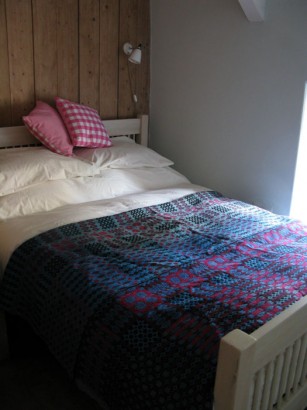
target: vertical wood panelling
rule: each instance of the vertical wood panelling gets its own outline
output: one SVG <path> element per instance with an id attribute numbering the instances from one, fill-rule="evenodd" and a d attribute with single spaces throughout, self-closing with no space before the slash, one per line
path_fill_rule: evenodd
<path id="1" fill-rule="evenodd" d="M 57 20 L 56 14 L 57 6 L 57 0 L 32 0 L 33 6 L 33 18 L 34 54 L 35 80 L 35 93 L 36 99 L 39 99 L 49 103 L 53 103 L 54 97 L 57 93 L 58 80 L 57 65 L 57 32 L 56 28 Z"/>
<path id="2" fill-rule="evenodd" d="M 149 113 L 150 83 L 150 9 L 148 1 L 138 0 L 138 17 L 137 28 L 138 38 L 142 44 L 142 63 L 141 68 L 137 72 L 137 88 L 138 102 L 136 107 L 138 113 Z"/>
<path id="3" fill-rule="evenodd" d="M 12 124 L 22 124 L 22 116 L 28 114 L 34 104 L 34 78 L 33 55 L 32 20 L 32 13 L 31 0 L 7 0 L 6 3 L 8 40 L 9 58 L 10 82 L 12 113 Z"/>
<path id="4" fill-rule="evenodd" d="M 119 13 L 119 0 L 100 0 L 100 112 L 103 118 L 117 118 L 118 110 L 118 35 Z"/>
<path id="5" fill-rule="evenodd" d="M 120 18 L 119 45 L 120 49 L 119 58 L 119 99 L 118 114 L 119 118 L 136 116 L 137 108 L 132 98 L 132 93 L 135 92 L 137 74 L 137 70 L 141 69 L 142 65 L 136 65 L 128 62 L 127 56 L 122 51 L 122 47 L 124 43 L 128 42 L 135 46 L 142 41 L 138 36 L 137 30 L 138 22 L 138 0 L 120 0 Z M 130 80 L 129 77 L 129 71 L 130 69 Z M 131 78 L 131 84 L 129 83 Z"/>
<path id="6" fill-rule="evenodd" d="M 35 104 L 35 99 L 40 99 L 54 105 L 54 99 L 56 95 L 90 106 L 98 110 L 102 118 L 132 117 L 139 113 L 148 113 L 149 87 L 149 0 L 0 0 L 0 126 L 17 125 L 22 123 L 22 116 L 28 114 Z M 129 42 L 135 46 L 140 43 L 144 45 L 141 65 L 129 64 L 133 91 L 137 94 L 138 103 L 133 102 L 129 79 L 127 57 L 123 54 L 122 47 L 125 42 Z"/>
<path id="7" fill-rule="evenodd" d="M 0 48 L 1 52 L 0 63 L 0 126 L 7 126 L 11 125 L 11 109 L 10 86 L 9 66 L 8 59 L 7 34 L 6 19 L 6 13 L 5 0 L 0 0 Z"/>
<path id="8" fill-rule="evenodd" d="M 79 101 L 79 75 L 78 24 L 78 0 L 58 0 L 57 7 L 57 50 L 58 82 L 58 95 L 73 101 Z"/>
<path id="9" fill-rule="evenodd" d="M 99 18 L 99 0 L 79 0 L 79 51 L 80 89 L 80 102 L 83 104 L 88 105 L 99 111 L 99 31 L 99 27 L 100 23 Z"/>

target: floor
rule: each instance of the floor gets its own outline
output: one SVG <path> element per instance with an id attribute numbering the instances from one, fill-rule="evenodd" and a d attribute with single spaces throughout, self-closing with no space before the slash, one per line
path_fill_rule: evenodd
<path id="1" fill-rule="evenodd" d="M 11 358 L 7 361 L 0 362 L 0 406 L 1 410 L 98 410 L 99 406 L 85 394 L 81 392 L 69 378 L 43 345 L 31 336 L 29 343 L 31 343 L 31 348 L 20 348 L 16 340 L 11 347 Z"/>
<path id="2" fill-rule="evenodd" d="M 50 357 L 38 358 L 31 358 L 17 359 L 0 364 L 0 403 L 1 410 L 81 410 L 98 409 L 98 406 L 88 397 L 78 390 L 76 386 L 67 378 L 65 374 Z"/>

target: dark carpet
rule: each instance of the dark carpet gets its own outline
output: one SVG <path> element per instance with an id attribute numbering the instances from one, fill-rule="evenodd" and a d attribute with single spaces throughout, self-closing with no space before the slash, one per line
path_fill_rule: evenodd
<path id="1" fill-rule="evenodd" d="M 20 322 L 15 318 L 9 318 L 8 325 L 10 344 L 10 359 L 5 361 L 0 362 L 0 406 L 1 410 L 98 410 L 99 406 L 85 394 L 79 390 L 74 383 L 51 355 L 39 339 L 28 329 L 26 324 Z"/>

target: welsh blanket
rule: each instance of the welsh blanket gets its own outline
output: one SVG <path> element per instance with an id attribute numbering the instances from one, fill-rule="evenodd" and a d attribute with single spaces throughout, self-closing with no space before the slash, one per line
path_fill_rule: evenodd
<path id="1" fill-rule="evenodd" d="M 15 251 L 6 270 L 0 293 L 1 307 L 26 319 L 46 342 L 52 352 L 72 376 L 82 382 L 99 397 L 103 397 L 111 409 L 130 410 L 167 410 L 174 409 L 196 410 L 212 408 L 214 379 L 220 338 L 232 329 L 238 328 L 249 333 L 307 294 L 307 230 L 299 223 L 235 200 L 228 199 L 215 192 L 199 192 L 162 205 L 138 209 L 121 214 L 71 224 L 51 230 L 27 241 Z"/>

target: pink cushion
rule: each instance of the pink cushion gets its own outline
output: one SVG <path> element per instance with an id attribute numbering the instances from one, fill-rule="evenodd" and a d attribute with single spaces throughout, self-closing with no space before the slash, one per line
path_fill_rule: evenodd
<path id="1" fill-rule="evenodd" d="M 68 130 L 71 139 L 74 146 L 85 147 L 108 147 L 112 145 L 112 143 L 106 130 L 101 120 L 97 111 L 89 107 L 82 105 L 57 97 L 55 99 L 57 108 Z"/>
<path id="2" fill-rule="evenodd" d="M 23 116 L 23 122 L 31 133 L 44 145 L 50 150 L 61 155 L 70 156 L 72 155 L 73 147 L 66 128 L 61 118 L 56 110 L 46 103 L 37 100 L 36 106 L 30 113 L 28 116 Z"/>

